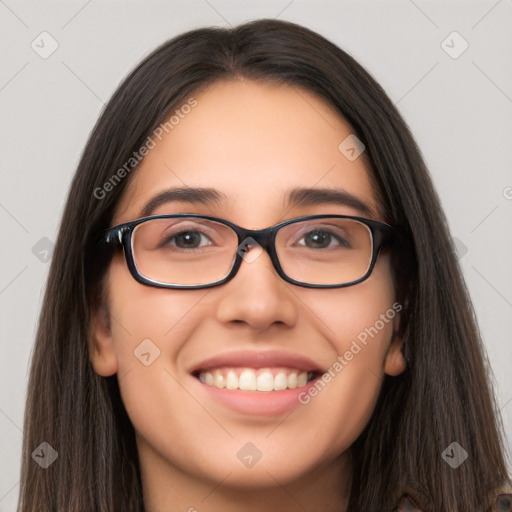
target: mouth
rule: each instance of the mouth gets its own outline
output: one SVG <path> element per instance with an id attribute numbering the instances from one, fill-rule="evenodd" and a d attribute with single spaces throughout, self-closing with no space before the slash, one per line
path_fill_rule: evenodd
<path id="1" fill-rule="evenodd" d="M 326 370 L 310 358 L 297 354 L 274 350 L 264 351 L 243 351 L 224 353 L 205 360 L 190 368 L 188 372 L 196 383 L 194 387 L 201 396 L 228 411 L 247 417 L 274 418 L 300 406 L 299 397 L 309 389 Z"/>
<path id="2" fill-rule="evenodd" d="M 322 374 L 318 371 L 306 371 L 295 368 L 278 367 L 260 368 L 259 369 L 248 367 L 219 367 L 215 368 L 205 369 L 198 370 L 192 373 L 201 383 L 219 389 L 266 392 L 273 392 L 291 389 L 302 388 Z"/>

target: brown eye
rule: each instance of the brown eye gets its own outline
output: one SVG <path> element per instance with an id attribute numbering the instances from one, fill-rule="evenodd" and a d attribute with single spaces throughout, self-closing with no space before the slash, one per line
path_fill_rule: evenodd
<path id="1" fill-rule="evenodd" d="M 169 238 L 167 241 L 180 248 L 196 248 L 200 246 L 202 237 L 205 235 L 197 231 L 183 231 Z M 170 242 L 174 240 L 174 243 Z"/>
<path id="2" fill-rule="evenodd" d="M 337 242 L 341 245 L 345 247 L 349 245 L 346 240 L 334 235 L 327 231 L 315 230 L 310 232 L 304 236 L 305 245 L 310 248 L 326 248 L 330 246 L 333 242 L 335 243 Z"/>

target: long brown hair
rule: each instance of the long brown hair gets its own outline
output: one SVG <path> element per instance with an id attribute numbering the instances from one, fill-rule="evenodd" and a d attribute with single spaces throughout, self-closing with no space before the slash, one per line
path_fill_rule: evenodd
<path id="1" fill-rule="evenodd" d="M 99 192 L 173 109 L 216 80 L 236 77 L 281 82 L 312 91 L 331 105 L 347 121 L 364 145 L 369 170 L 388 222 L 402 228 L 408 241 L 408 249 L 394 248 L 393 267 L 400 302 L 405 305 L 402 321 L 408 370 L 398 377 L 385 377 L 378 401 L 369 423 L 351 448 L 354 464 L 349 510 L 353 512 L 391 511 L 403 491 L 412 494 L 426 511 L 488 511 L 494 490 L 508 481 L 498 410 L 489 381 L 490 373 L 473 311 L 440 204 L 421 154 L 404 120 L 380 86 L 352 57 L 318 34 L 296 24 L 272 20 L 257 20 L 231 29 L 203 28 L 184 33 L 157 48 L 124 80 L 106 106 L 87 143 L 71 185 L 54 252 L 32 358 L 25 417 L 19 512 L 91 512 L 139 512 L 144 510 L 134 431 L 121 401 L 116 377 L 102 378 L 93 371 L 88 355 L 90 311 L 97 301 L 98 286 L 109 262 L 95 252 L 95 239 L 102 230 L 110 226 L 114 211 L 135 169 L 100 196 Z M 42 442 L 47 442 L 59 453 L 56 461 L 44 470 L 30 456 Z M 453 470 L 440 455 L 454 441 L 469 453 L 468 460 Z"/>

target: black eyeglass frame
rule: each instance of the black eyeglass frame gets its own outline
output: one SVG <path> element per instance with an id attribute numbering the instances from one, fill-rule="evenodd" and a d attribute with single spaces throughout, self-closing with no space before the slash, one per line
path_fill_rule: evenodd
<path id="1" fill-rule="evenodd" d="M 192 285 L 183 285 L 164 283 L 150 279 L 140 274 L 135 263 L 132 244 L 132 235 L 135 227 L 145 222 L 156 219 L 189 217 L 214 221 L 229 227 L 235 232 L 238 238 L 238 247 L 249 238 L 253 238 L 269 255 L 273 265 L 279 276 L 287 282 L 303 287 L 312 288 L 340 288 L 355 285 L 367 279 L 373 271 L 381 247 L 392 239 L 398 232 L 396 228 L 386 223 L 372 219 L 355 216 L 326 214 L 302 216 L 284 221 L 268 228 L 256 230 L 246 229 L 227 220 L 211 216 L 183 213 L 171 214 L 147 216 L 114 226 L 106 230 L 100 238 L 101 241 L 109 245 L 123 248 L 128 269 L 135 280 L 142 284 L 163 288 L 178 289 L 197 289 L 213 287 L 226 283 L 236 275 L 241 265 L 243 257 L 239 250 L 236 251 L 236 257 L 230 272 L 222 279 L 211 283 Z M 371 262 L 365 275 L 358 279 L 347 283 L 327 284 L 306 283 L 289 277 L 282 269 L 275 246 L 275 240 L 278 232 L 281 228 L 290 224 L 310 220 L 320 219 L 322 218 L 337 218 L 352 219 L 366 225 L 370 231 L 372 239 L 372 255 Z"/>

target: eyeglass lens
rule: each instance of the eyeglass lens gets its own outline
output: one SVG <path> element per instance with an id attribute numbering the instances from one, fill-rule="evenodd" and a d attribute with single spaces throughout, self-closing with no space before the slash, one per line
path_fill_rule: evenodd
<path id="1" fill-rule="evenodd" d="M 132 250 L 135 264 L 140 274 L 152 280 L 167 284 L 186 285 L 208 284 L 221 280 L 230 273 L 239 250 L 238 236 L 230 227 L 219 222 L 191 217 L 174 218 L 151 219 L 136 226 L 132 235 Z M 359 279 L 367 273 L 372 257 L 372 236 L 368 225 L 353 219 L 335 218 L 330 217 L 296 222 L 285 225 L 277 233 L 275 241 L 276 250 L 282 269 L 291 279 L 312 284 L 343 284 Z"/>

